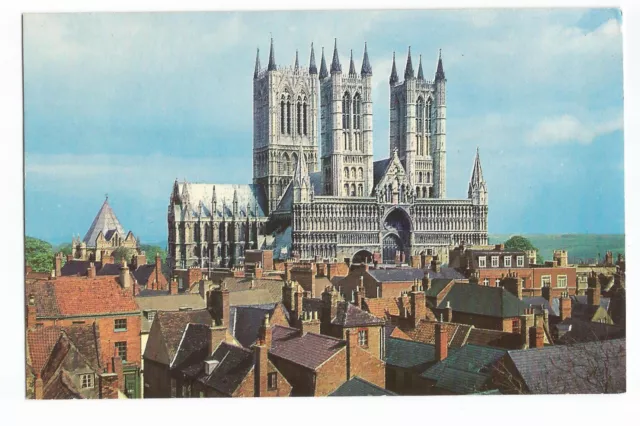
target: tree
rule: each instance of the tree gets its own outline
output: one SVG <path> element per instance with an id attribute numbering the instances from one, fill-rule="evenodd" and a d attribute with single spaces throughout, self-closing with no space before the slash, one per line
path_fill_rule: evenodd
<path id="1" fill-rule="evenodd" d="M 65 257 L 68 255 L 71 255 L 73 250 L 72 245 L 71 243 L 65 243 L 58 246 L 57 245 L 56 252 L 62 252 Z"/>
<path id="2" fill-rule="evenodd" d="M 112 253 L 112 255 L 116 264 L 121 264 L 124 259 L 127 263 L 131 262 L 132 257 L 135 253 L 134 249 L 123 247 L 117 247 Z"/>
<path id="3" fill-rule="evenodd" d="M 536 263 L 540 264 L 544 263 L 544 259 L 540 254 L 538 249 L 532 244 L 530 240 L 522 236 L 514 236 L 504 242 L 505 250 L 512 250 L 523 251 L 536 250 Z"/>
<path id="4" fill-rule="evenodd" d="M 26 265 L 31 267 L 34 272 L 51 272 L 54 266 L 53 263 L 53 249 L 51 244 L 45 241 L 33 237 L 25 236 L 25 259 Z"/>

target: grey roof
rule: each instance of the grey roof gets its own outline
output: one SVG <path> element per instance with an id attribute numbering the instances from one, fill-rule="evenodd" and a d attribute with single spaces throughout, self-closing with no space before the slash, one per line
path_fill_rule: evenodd
<path id="1" fill-rule="evenodd" d="M 398 81 L 398 77 L 396 68 L 395 53 L 394 51 L 393 53 L 392 69 L 391 74 L 389 79 L 389 83 L 392 85 L 397 83 Z"/>
<path id="2" fill-rule="evenodd" d="M 313 188 L 314 197 L 322 194 L 322 176 L 321 172 L 317 171 L 319 172 L 315 172 L 309 173 L 309 175 L 310 181 Z"/>
<path id="3" fill-rule="evenodd" d="M 215 186 L 216 200 L 216 210 L 213 217 L 220 218 L 233 216 L 233 205 L 234 193 L 237 197 L 238 205 L 238 212 L 240 217 L 255 216 L 264 217 L 266 208 L 266 198 L 262 185 L 252 184 L 237 185 L 233 184 L 215 184 L 193 183 L 185 182 L 180 185 L 182 193 L 186 186 L 190 204 L 192 211 L 192 215 L 197 216 L 201 206 L 203 217 L 211 217 L 213 193 Z"/>
<path id="4" fill-rule="evenodd" d="M 336 313 L 336 317 L 332 319 L 331 323 L 335 325 L 339 325 L 343 327 L 370 326 L 371 325 L 384 325 L 385 321 L 348 302 L 338 302 Z M 303 302 L 303 310 L 304 308 L 304 300 Z"/>
<path id="5" fill-rule="evenodd" d="M 139 285 L 146 286 L 148 283 L 149 279 L 154 273 L 156 269 L 156 264 L 145 264 L 138 266 L 132 273 Z"/>
<path id="6" fill-rule="evenodd" d="M 76 260 L 74 259 L 64 264 L 61 269 L 61 276 L 87 276 L 87 271 L 90 266 L 91 261 Z M 93 262 L 97 272 L 96 274 L 99 275 L 98 273 L 102 268 L 102 262 Z"/>
<path id="7" fill-rule="evenodd" d="M 578 342 L 599 341 L 625 337 L 625 332 L 624 328 L 614 325 L 584 320 L 571 317 L 555 325 L 556 329 L 563 334 L 554 340 L 556 344 L 562 344 Z"/>
<path id="8" fill-rule="evenodd" d="M 422 58 L 420 54 L 419 59 L 419 65 L 417 77 L 418 80 L 424 80 L 424 76 L 422 62 Z"/>
<path id="9" fill-rule="evenodd" d="M 200 363 L 201 367 L 199 381 L 207 386 L 227 395 L 232 395 L 254 366 L 254 355 L 253 351 L 223 342 L 222 342 L 207 360 L 214 360 L 219 362 L 211 375 L 204 374 L 204 362 Z"/>
<path id="10" fill-rule="evenodd" d="M 494 365 L 506 354 L 505 350 L 471 344 L 467 344 L 455 350 L 449 350 L 448 355 L 445 359 L 427 369 L 421 376 L 425 378 L 436 382 L 436 387 L 450 391 L 459 394 L 467 394 L 476 392 L 481 390 L 490 377 Z"/>
<path id="11" fill-rule="evenodd" d="M 421 280 L 424 276 L 425 272 L 421 269 L 413 268 L 390 268 L 388 269 L 370 269 L 366 272 L 378 282 L 410 282 L 417 279 Z"/>
<path id="12" fill-rule="evenodd" d="M 115 230 L 124 238 L 126 235 L 124 229 L 118 220 L 114 212 L 110 206 L 107 198 L 104 202 L 92 223 L 83 240 L 87 247 L 95 247 L 95 243 L 99 233 L 102 232 L 106 235 L 109 230 Z"/>
<path id="13" fill-rule="evenodd" d="M 231 332 L 238 342 L 247 348 L 254 344 L 259 335 L 259 331 L 266 314 L 273 315 L 275 309 L 277 304 L 270 304 L 246 306 L 232 306 L 230 309 L 230 318 Z"/>
<path id="14" fill-rule="evenodd" d="M 371 76 L 372 74 L 372 68 L 369 59 L 366 42 L 365 41 L 363 60 L 361 70 L 361 75 L 364 76 Z"/>
<path id="15" fill-rule="evenodd" d="M 210 329 L 209 325 L 194 323 L 189 323 L 186 327 L 184 334 L 176 352 L 172 367 L 177 368 L 202 361 L 207 355 L 210 337 Z"/>
<path id="16" fill-rule="evenodd" d="M 570 296 L 570 297 L 572 301 L 572 305 L 576 304 L 581 305 L 587 305 L 588 303 L 588 296 L 584 295 L 573 295 L 575 296 Z M 610 303 L 611 299 L 607 297 L 600 297 L 600 301 L 599 305 L 603 308 L 608 312 L 609 310 Z"/>
<path id="17" fill-rule="evenodd" d="M 617 339 L 600 342 L 591 342 L 568 345 L 556 345 L 533 349 L 509 351 L 508 356 L 511 360 L 528 391 L 535 394 L 552 394 L 575 393 L 593 394 L 604 393 L 618 393 L 626 391 L 626 339 Z"/>
<path id="18" fill-rule="evenodd" d="M 379 160 L 373 162 L 373 184 L 374 188 L 375 188 L 384 175 L 387 169 L 388 165 L 391 160 L 390 158 Z"/>
<path id="19" fill-rule="evenodd" d="M 330 394 L 327 396 L 395 396 L 396 394 L 371 383 L 356 376 L 343 383 L 343 384 Z"/>
<path id="20" fill-rule="evenodd" d="M 111 275 L 115 276 L 120 274 L 120 270 L 122 266 L 123 265 L 117 264 L 104 264 L 96 273 L 97 276 Z"/>
<path id="21" fill-rule="evenodd" d="M 501 287 L 492 287 L 456 282 L 451 288 L 441 301 L 437 308 L 444 309 L 449 302 L 454 312 L 455 311 L 471 314 L 482 315 L 503 318 L 507 318 L 516 317 L 522 315 L 528 306 L 511 293 L 505 290 Z"/>
<path id="22" fill-rule="evenodd" d="M 465 275 L 453 268 L 449 267 L 440 267 L 440 271 L 436 272 L 431 269 L 424 270 L 430 279 L 445 279 L 449 280 L 454 279 L 463 280 L 461 279 L 466 279 Z"/>
<path id="23" fill-rule="evenodd" d="M 522 301 L 524 304 L 533 308 L 535 313 L 538 314 L 542 313 L 542 309 L 547 309 L 550 316 L 559 316 L 559 298 L 552 298 L 551 304 L 546 298 L 540 296 L 536 296 L 534 297 L 523 297 Z"/>

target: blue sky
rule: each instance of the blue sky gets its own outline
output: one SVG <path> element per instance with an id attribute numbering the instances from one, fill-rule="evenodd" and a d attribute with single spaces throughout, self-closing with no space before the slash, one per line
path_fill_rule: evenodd
<path id="1" fill-rule="evenodd" d="M 149 243 L 166 239 L 166 211 L 174 178 L 205 182 L 244 183 L 251 182 L 252 108 L 252 80 L 256 46 L 261 50 L 262 65 L 266 65 L 270 33 L 274 37 L 277 64 L 292 65 L 298 48 L 302 63 L 308 63 L 310 42 L 315 43 L 318 62 L 321 45 L 330 53 L 336 36 L 343 68 L 353 48 L 358 70 L 366 40 L 373 68 L 374 159 L 388 155 L 388 81 L 393 50 L 397 55 L 400 75 L 403 71 L 408 45 L 416 62 L 421 53 L 426 74 L 434 74 L 438 51 L 441 47 L 447 80 L 447 182 L 449 198 L 465 197 L 476 147 L 479 147 L 490 196 L 489 233 L 624 233 L 622 41 L 619 10 L 550 9 L 434 11 L 181 13 L 149 14 L 27 14 L 24 18 L 24 70 L 26 234 L 58 243 L 70 241 L 72 234 L 85 235 L 106 194 L 123 225 Z"/>

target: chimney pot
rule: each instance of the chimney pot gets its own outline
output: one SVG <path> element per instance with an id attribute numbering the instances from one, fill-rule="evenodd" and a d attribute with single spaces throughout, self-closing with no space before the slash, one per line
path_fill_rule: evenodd
<path id="1" fill-rule="evenodd" d="M 435 325 L 436 343 L 436 361 L 441 361 L 445 359 L 448 355 L 448 339 L 447 332 L 443 324 L 438 323 Z"/>

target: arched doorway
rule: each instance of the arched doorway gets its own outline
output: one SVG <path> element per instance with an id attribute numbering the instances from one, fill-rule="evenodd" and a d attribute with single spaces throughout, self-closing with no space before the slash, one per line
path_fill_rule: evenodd
<path id="1" fill-rule="evenodd" d="M 373 256 L 371 252 L 367 250 L 360 250 L 353 255 L 352 260 L 352 264 L 355 263 L 363 263 L 372 262 L 373 260 Z"/>
<path id="2" fill-rule="evenodd" d="M 400 238 L 395 234 L 389 232 L 383 239 L 382 245 L 383 263 L 395 263 L 396 253 L 404 250 L 403 244 Z"/>

